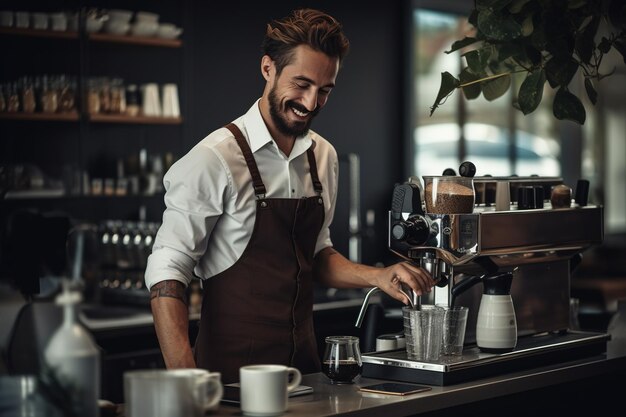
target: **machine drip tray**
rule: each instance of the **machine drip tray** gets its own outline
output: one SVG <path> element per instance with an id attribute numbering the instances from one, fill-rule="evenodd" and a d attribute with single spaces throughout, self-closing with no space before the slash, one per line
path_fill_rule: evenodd
<path id="1" fill-rule="evenodd" d="M 485 377 L 568 361 L 605 353 L 610 334 L 569 331 L 564 332 L 519 337 L 516 348 L 511 352 L 501 354 L 483 353 L 476 346 L 465 348 L 462 356 L 442 356 L 441 360 L 436 362 L 424 362 L 408 359 L 404 349 L 399 350 L 364 353 L 362 357 L 363 363 L 362 375 L 367 377 L 443 386 L 477 379 Z"/>

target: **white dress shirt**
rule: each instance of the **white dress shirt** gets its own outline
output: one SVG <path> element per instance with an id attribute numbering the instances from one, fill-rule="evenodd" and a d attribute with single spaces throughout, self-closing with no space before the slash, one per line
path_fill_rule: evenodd
<path id="1" fill-rule="evenodd" d="M 164 178 L 166 208 L 146 267 L 145 280 L 147 288 L 162 280 L 177 280 L 188 285 L 194 275 L 202 279 L 208 279 L 227 269 L 239 259 L 251 238 L 256 212 L 255 196 L 249 171 L 239 147 L 228 129 L 220 128 L 203 139 L 169 169 Z M 258 100 L 247 113 L 234 121 L 248 141 L 267 191 L 266 198 L 301 198 L 315 195 L 306 152 L 309 147 L 313 146 L 323 193 L 325 219 L 316 243 L 315 252 L 332 245 L 329 228 L 335 208 L 338 182 L 338 163 L 336 151 L 330 143 L 313 131 L 297 138 L 289 157 L 280 151 L 261 117 Z"/>

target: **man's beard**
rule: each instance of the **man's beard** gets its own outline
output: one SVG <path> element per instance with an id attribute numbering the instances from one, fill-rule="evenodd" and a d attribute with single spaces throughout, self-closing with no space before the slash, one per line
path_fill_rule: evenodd
<path id="1" fill-rule="evenodd" d="M 270 115 L 274 124 L 282 134 L 290 136 L 300 136 L 306 134 L 310 128 L 311 122 L 320 110 L 319 106 L 313 111 L 309 115 L 306 121 L 302 122 L 290 122 L 283 113 L 281 115 L 281 108 L 279 100 L 276 93 L 276 87 L 274 86 L 271 90 L 268 96 Z M 291 107 L 303 112 L 308 112 L 308 110 L 301 105 L 292 101 L 288 101 L 285 103 L 286 111 L 290 111 Z"/>

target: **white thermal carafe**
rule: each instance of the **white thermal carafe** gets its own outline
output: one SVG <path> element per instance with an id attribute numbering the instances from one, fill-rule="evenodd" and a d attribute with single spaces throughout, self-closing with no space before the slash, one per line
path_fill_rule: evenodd
<path id="1" fill-rule="evenodd" d="M 517 343 L 517 325 L 514 307 L 510 292 L 513 276 L 513 272 L 506 272 L 477 276 L 472 276 L 462 281 L 453 288 L 453 304 L 456 297 L 470 287 L 479 282 L 483 282 L 483 290 L 477 318 L 476 331 L 476 343 L 482 352 L 502 353 L 514 350 Z"/>

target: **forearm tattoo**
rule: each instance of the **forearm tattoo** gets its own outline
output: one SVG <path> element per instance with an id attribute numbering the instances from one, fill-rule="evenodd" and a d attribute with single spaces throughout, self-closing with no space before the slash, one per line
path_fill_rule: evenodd
<path id="1" fill-rule="evenodd" d="M 150 292 L 150 300 L 160 297 L 168 297 L 178 299 L 187 304 L 186 290 L 184 285 L 180 282 L 175 280 L 165 280 L 167 281 L 162 281 L 152 286 Z"/>

